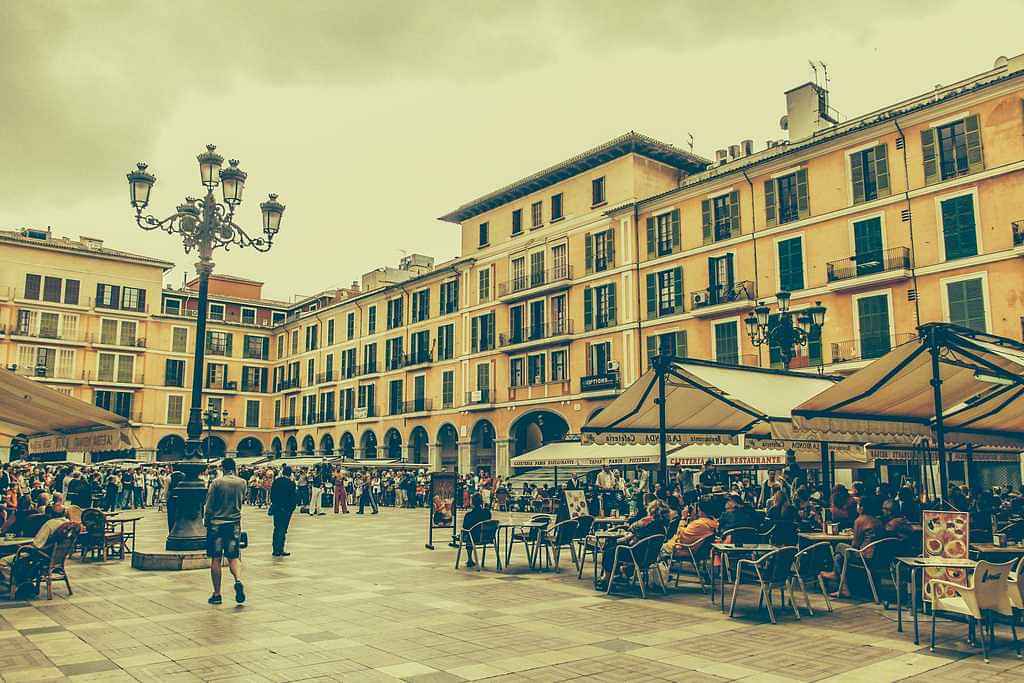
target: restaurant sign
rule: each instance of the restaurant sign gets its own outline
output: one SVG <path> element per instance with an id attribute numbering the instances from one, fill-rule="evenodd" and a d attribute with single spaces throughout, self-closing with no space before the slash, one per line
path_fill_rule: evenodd
<path id="1" fill-rule="evenodd" d="M 786 465 L 786 458 L 784 454 L 766 454 L 734 455 L 714 457 L 709 457 L 705 454 L 689 455 L 677 455 L 669 457 L 669 464 L 673 466 L 694 467 L 699 467 L 710 461 L 713 465 L 733 467 L 763 467 L 782 466 Z"/>
<path id="2" fill-rule="evenodd" d="M 747 435 L 744 439 L 744 447 L 751 448 L 773 450 L 792 450 L 796 452 L 807 452 L 820 453 L 821 442 L 812 440 L 782 439 L 756 435 Z M 851 459 L 864 460 L 864 450 L 862 446 L 847 444 L 829 443 L 828 448 L 833 455 Z"/>
<path id="3" fill-rule="evenodd" d="M 585 376 L 581 378 L 581 391 L 585 392 L 618 389 L 620 385 L 619 374 L 617 372 L 611 373 Z"/>
<path id="4" fill-rule="evenodd" d="M 608 432 L 594 433 L 583 432 L 580 436 L 580 444 L 587 445 L 595 444 L 602 445 L 658 445 L 660 440 L 657 432 L 631 433 Z M 716 444 L 737 444 L 739 440 L 733 435 L 684 434 L 668 433 L 665 441 L 667 445 Z"/>
<path id="5" fill-rule="evenodd" d="M 48 435 L 31 438 L 28 442 L 28 452 L 32 454 L 65 451 L 78 452 L 93 452 L 118 450 L 132 447 L 128 430 L 113 429 L 65 435 Z"/>

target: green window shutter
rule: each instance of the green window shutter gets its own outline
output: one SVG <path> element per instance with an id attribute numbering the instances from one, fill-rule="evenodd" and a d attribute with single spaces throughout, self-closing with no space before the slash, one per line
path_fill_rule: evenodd
<path id="1" fill-rule="evenodd" d="M 489 347 L 493 349 L 495 337 L 495 318 L 494 314 L 487 315 Z"/>
<path id="2" fill-rule="evenodd" d="M 977 115 L 972 115 L 964 118 L 964 123 L 966 135 L 967 149 L 968 169 L 970 173 L 975 173 L 984 169 L 984 164 L 979 116 Z"/>
<path id="3" fill-rule="evenodd" d="M 939 168 L 937 151 L 935 129 L 928 128 L 921 131 L 921 135 L 922 155 L 925 184 L 933 184 L 939 180 Z"/>
<path id="4" fill-rule="evenodd" d="M 616 285 L 613 283 L 609 285 L 606 285 L 607 289 L 608 305 L 609 316 L 608 317 L 608 326 L 614 326 L 617 322 L 616 299 Z"/>
<path id="5" fill-rule="evenodd" d="M 769 227 L 777 225 L 775 182 L 773 178 L 764 182 L 765 208 L 766 223 Z"/>
<path id="6" fill-rule="evenodd" d="M 950 283 L 947 286 L 947 292 L 950 322 L 982 332 L 987 332 L 981 278 Z"/>
<path id="7" fill-rule="evenodd" d="M 887 145 L 883 144 L 878 146 L 874 149 L 874 159 L 877 194 L 879 198 L 888 197 L 891 193 L 888 165 L 887 160 Z"/>
<path id="8" fill-rule="evenodd" d="M 657 288 L 657 276 L 653 273 L 649 273 L 646 277 L 647 305 L 647 313 L 649 319 L 657 317 L 657 299 L 658 295 Z"/>
<path id="9" fill-rule="evenodd" d="M 974 256 L 978 254 L 976 228 L 972 195 L 964 195 L 941 202 L 943 233 L 946 260 Z"/>
<path id="10" fill-rule="evenodd" d="M 653 256 L 655 249 L 655 221 L 653 217 L 648 217 L 646 230 L 647 234 L 647 252 L 648 256 Z"/>
<path id="11" fill-rule="evenodd" d="M 741 234 L 742 229 L 741 227 L 740 216 L 739 191 L 732 191 L 728 197 L 730 217 L 730 237 L 735 237 Z"/>
<path id="12" fill-rule="evenodd" d="M 471 346 L 474 353 L 478 351 L 479 343 L 479 318 L 473 318 L 471 322 Z"/>
<path id="13" fill-rule="evenodd" d="M 852 185 L 853 193 L 853 203 L 862 203 L 865 199 L 863 154 L 858 152 L 850 155 Z"/>
<path id="14" fill-rule="evenodd" d="M 712 202 L 708 199 L 702 200 L 702 218 L 703 240 L 704 245 L 711 244 L 714 240 L 713 229 Z"/>
<path id="15" fill-rule="evenodd" d="M 807 218 L 810 214 L 809 209 L 808 186 L 808 178 L 806 169 L 802 169 L 797 172 L 798 215 L 800 219 Z"/>
<path id="16" fill-rule="evenodd" d="M 646 340 L 648 365 L 650 365 L 650 361 L 657 353 L 658 349 L 657 344 L 658 336 L 653 334 L 648 336 Z"/>
<path id="17" fill-rule="evenodd" d="M 688 356 L 687 349 L 687 338 L 686 331 L 677 331 L 675 334 L 675 354 L 677 357 L 684 358 Z"/>
<path id="18" fill-rule="evenodd" d="M 683 269 L 681 266 L 673 269 L 674 287 L 674 312 L 679 313 L 683 312 Z"/>
<path id="19" fill-rule="evenodd" d="M 262 338 L 261 358 L 265 360 L 269 359 L 269 338 Z"/>
<path id="20" fill-rule="evenodd" d="M 615 232 L 613 227 L 607 231 L 606 244 L 606 249 L 607 259 L 610 268 L 614 264 L 615 244 Z"/>
<path id="21" fill-rule="evenodd" d="M 233 355 L 232 351 L 233 341 L 233 335 L 229 333 L 226 337 L 226 355 L 231 356 Z"/>
<path id="22" fill-rule="evenodd" d="M 680 214 L 680 210 L 676 209 L 671 212 L 671 214 L 672 248 L 672 253 L 675 253 L 681 250 L 681 237 Z"/>
<path id="23" fill-rule="evenodd" d="M 211 347 L 212 343 L 212 332 L 207 330 L 206 335 L 206 346 L 207 350 Z"/>
<path id="24" fill-rule="evenodd" d="M 588 233 L 585 237 L 585 268 L 587 273 L 591 273 L 593 271 L 594 259 L 594 250 L 593 246 L 594 236 Z"/>
<path id="25" fill-rule="evenodd" d="M 585 329 L 589 330 L 593 329 L 593 292 L 592 288 L 584 288 L 584 315 Z"/>

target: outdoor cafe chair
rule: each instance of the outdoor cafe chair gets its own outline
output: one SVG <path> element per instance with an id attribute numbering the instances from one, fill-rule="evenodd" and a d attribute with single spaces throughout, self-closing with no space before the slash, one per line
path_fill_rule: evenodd
<path id="1" fill-rule="evenodd" d="M 455 569 L 459 569 L 463 547 L 467 548 L 467 557 L 472 559 L 478 571 L 482 569 L 486 559 L 486 552 L 488 545 L 493 549 L 495 557 L 496 567 L 498 571 L 502 570 L 501 554 L 497 544 L 499 521 L 492 519 L 482 521 L 467 529 L 462 530 L 455 563 Z M 481 553 L 478 561 L 477 552 L 478 547 Z"/>
<path id="2" fill-rule="evenodd" d="M 550 527 L 541 541 L 542 546 L 545 550 L 546 557 L 550 556 L 550 551 L 553 550 L 555 572 L 559 571 L 560 556 L 562 548 L 568 547 L 574 566 L 578 569 L 579 562 L 575 544 L 577 531 L 579 524 L 578 519 L 568 519 L 557 523 Z"/>
<path id="3" fill-rule="evenodd" d="M 794 581 L 800 588 L 803 594 L 809 615 L 814 616 L 806 586 L 807 581 L 816 582 L 823 596 L 828 613 L 833 611 L 825 583 L 821 573 L 832 571 L 834 564 L 832 546 L 828 541 L 822 541 L 806 547 L 796 554 L 794 564 Z"/>
<path id="4" fill-rule="evenodd" d="M 737 545 L 756 545 L 762 542 L 761 533 L 757 528 L 748 526 L 735 527 L 719 532 L 718 536 L 725 542 Z M 723 575 L 731 577 L 729 562 L 729 555 L 723 554 L 720 559 Z"/>
<path id="5" fill-rule="evenodd" d="M 621 572 L 621 567 L 632 566 L 632 582 L 639 584 L 642 599 L 646 597 L 646 586 L 651 585 L 651 571 L 657 572 L 662 593 L 667 593 L 659 561 L 660 552 L 665 539 L 664 534 L 656 534 L 627 545 L 617 544 L 614 551 L 612 570 L 607 582 L 606 595 L 610 595 L 616 574 Z"/>
<path id="6" fill-rule="evenodd" d="M 72 504 L 68 504 L 64 507 L 69 521 L 70 521 L 76 524 L 81 524 L 82 509 L 78 505 Z"/>
<path id="7" fill-rule="evenodd" d="M 546 535 L 547 527 L 551 521 L 550 515 L 541 514 L 532 516 L 529 522 L 534 523 L 544 522 L 544 526 L 530 527 L 519 530 L 512 530 L 506 550 L 505 565 L 509 565 L 514 545 L 518 542 L 522 544 L 527 554 L 528 561 L 531 566 L 537 561 L 536 553 L 540 548 L 541 539 Z"/>
<path id="8" fill-rule="evenodd" d="M 1013 615 L 1013 619 L 1012 623 L 1015 628 L 1020 616 L 1020 612 L 1024 610 L 1024 579 L 1021 572 L 1024 567 L 1024 557 L 1020 557 L 1015 570 L 1010 573 L 1008 585 L 1008 596 L 1012 607 Z M 1021 651 L 1019 641 L 1017 641 L 1017 657 L 1021 658 Z"/>
<path id="9" fill-rule="evenodd" d="M 707 586 L 710 581 L 710 573 L 707 566 L 710 556 L 711 547 L 714 540 L 714 535 L 710 534 L 690 544 L 675 544 L 672 553 L 666 553 L 666 559 L 668 563 L 668 575 L 670 579 L 675 573 L 675 587 L 679 588 L 679 582 L 684 563 L 688 562 L 692 565 L 700 586 L 702 593 L 707 593 Z M 706 575 L 708 582 L 704 581 Z"/>
<path id="10" fill-rule="evenodd" d="M 980 622 L 984 627 L 981 639 L 984 661 L 989 663 L 989 647 L 994 638 L 993 618 L 995 614 L 1013 617 L 1013 606 L 1010 594 L 1010 576 L 1015 560 L 999 565 L 980 560 L 969 577 L 967 587 L 942 579 L 931 579 L 928 583 L 932 597 L 932 615 L 930 651 L 934 652 L 936 621 L 939 612 L 967 617 L 972 628 Z M 1015 622 L 1011 626 L 1015 645 L 1019 648 Z"/>
<path id="11" fill-rule="evenodd" d="M 108 560 L 110 548 L 116 549 L 120 555 L 120 559 L 124 559 L 124 537 L 120 532 L 111 530 L 108 526 L 105 513 L 95 508 L 90 508 L 82 511 L 82 524 L 85 532 L 80 536 L 81 560 L 84 561 L 87 553 L 92 553 L 94 557 L 102 556 L 102 560 Z"/>
<path id="12" fill-rule="evenodd" d="M 794 546 L 786 546 L 770 552 L 757 559 L 741 559 L 736 562 L 735 578 L 729 613 L 731 618 L 734 614 L 738 590 L 745 576 L 751 577 L 759 585 L 759 608 L 762 603 L 766 606 L 772 625 L 777 623 L 772 596 L 776 588 L 780 590 L 781 604 L 784 609 L 786 600 L 786 588 L 790 587 L 789 602 L 798 621 L 800 617 L 795 601 L 791 583 L 794 576 L 793 567 L 798 548 Z"/>
<path id="13" fill-rule="evenodd" d="M 69 596 L 73 594 L 65 566 L 66 557 L 73 552 L 80 530 L 79 525 L 68 521 L 53 531 L 47 548 L 43 551 L 31 544 L 19 547 L 10 564 L 0 564 L 0 578 L 9 584 L 9 599 L 15 599 L 18 585 L 31 581 L 38 589 L 44 581 L 47 589 L 47 600 L 53 600 L 52 583 L 54 579 L 64 580 Z M 23 580 L 15 581 L 14 573 L 16 567 L 25 567 L 25 574 Z"/>
<path id="14" fill-rule="evenodd" d="M 838 593 L 842 595 L 849 569 L 863 569 L 875 604 L 881 604 L 876 583 L 875 572 L 887 571 L 896 550 L 900 545 L 899 539 L 890 537 L 880 539 L 870 543 L 859 549 L 849 547 L 845 549 L 845 557 L 839 583 Z"/>

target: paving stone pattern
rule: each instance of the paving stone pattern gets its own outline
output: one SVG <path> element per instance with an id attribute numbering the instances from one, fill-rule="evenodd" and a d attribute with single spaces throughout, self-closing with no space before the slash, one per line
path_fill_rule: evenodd
<path id="1" fill-rule="evenodd" d="M 819 595 L 811 596 L 816 613 L 798 622 L 788 610 L 774 627 L 758 609 L 754 592 L 741 597 L 739 618 L 728 619 L 693 584 L 662 598 L 608 597 L 593 591 L 588 569 L 582 582 L 568 567 L 559 572 L 528 572 L 521 547 L 516 547 L 511 568 L 499 575 L 489 558 L 485 571 L 453 569 L 454 551 L 435 535 L 436 551 L 425 550 L 425 510 L 383 510 L 380 515 L 295 516 L 289 538 L 290 558 L 270 557 L 270 520 L 262 510 L 246 509 L 245 526 L 253 543 L 244 556 L 248 603 L 237 607 L 228 589 L 222 606 L 210 607 L 208 572 L 139 572 L 124 562 L 69 562 L 74 596 L 55 586 L 55 599 L 20 603 L 0 602 L 0 677 L 7 682 L 63 680 L 88 681 L 452 681 L 475 680 L 528 681 L 886 681 L 890 680 L 971 681 L 1024 680 L 1024 665 L 1011 648 L 1007 628 L 998 628 L 999 646 L 989 665 L 966 643 L 964 626 L 940 622 L 940 647 L 935 654 L 913 645 L 911 632 L 897 633 L 894 611 L 844 601 L 829 615 Z M 139 524 L 140 548 L 162 548 L 165 516 L 153 511 Z M 922 638 L 928 634 L 929 621 L 922 620 Z"/>

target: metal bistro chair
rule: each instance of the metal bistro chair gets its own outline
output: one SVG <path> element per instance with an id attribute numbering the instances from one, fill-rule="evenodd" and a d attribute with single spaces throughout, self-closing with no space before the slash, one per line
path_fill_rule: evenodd
<path id="1" fill-rule="evenodd" d="M 73 552 L 80 530 L 78 524 L 67 522 L 53 531 L 48 546 L 45 550 L 41 550 L 30 544 L 19 548 L 10 564 L 0 566 L 0 577 L 9 584 L 9 599 L 14 600 L 19 585 L 14 574 L 16 566 L 26 566 L 23 584 L 27 585 L 29 581 L 39 588 L 44 581 L 47 589 L 47 600 L 53 600 L 52 583 L 54 579 L 64 580 L 69 596 L 73 594 L 65 566 L 66 557 Z"/>
<path id="2" fill-rule="evenodd" d="M 997 614 L 1013 617 L 1013 607 L 1009 591 L 1011 570 L 1015 561 L 999 564 L 993 564 L 981 560 L 970 576 L 967 587 L 936 578 L 928 581 L 932 596 L 932 616 L 930 650 L 934 653 L 936 618 L 938 612 L 966 616 L 972 626 L 980 622 L 984 626 L 981 637 L 984 661 L 989 663 L 989 647 L 994 638 L 993 616 Z M 1011 624 L 1013 637 L 1019 653 L 1019 645 L 1015 624 Z"/>
<path id="3" fill-rule="evenodd" d="M 472 559 L 478 571 L 482 569 L 486 559 L 486 550 L 489 545 L 494 551 L 497 572 L 502 571 L 501 553 L 497 546 L 497 540 L 499 521 L 492 519 L 482 521 L 467 529 L 462 530 L 455 563 L 455 569 L 459 568 L 463 547 L 467 547 L 467 556 Z M 478 561 L 476 552 L 479 547 L 481 555 Z"/>
<path id="4" fill-rule="evenodd" d="M 731 543 L 735 545 L 755 545 L 762 542 L 762 532 L 754 527 L 746 526 L 742 526 L 722 531 L 717 535 L 725 542 Z M 724 553 L 720 555 L 721 570 L 724 576 L 732 580 L 729 555 Z"/>
<path id="5" fill-rule="evenodd" d="M 553 550 L 555 572 L 559 571 L 561 550 L 566 546 L 569 550 L 574 566 L 578 569 L 579 561 L 576 551 L 575 541 L 579 523 L 578 519 L 568 519 L 557 523 L 550 527 L 545 535 L 541 540 L 541 545 L 545 549 L 546 557 L 550 558 L 551 550 Z"/>
<path id="6" fill-rule="evenodd" d="M 823 541 L 806 547 L 798 552 L 795 557 L 793 583 L 799 586 L 803 594 L 809 615 L 814 616 L 806 586 L 806 582 L 811 581 L 817 583 L 823 596 L 828 613 L 833 611 L 825 583 L 821 573 L 831 571 L 834 565 L 832 546 L 829 542 Z"/>
<path id="7" fill-rule="evenodd" d="M 669 580 L 675 573 L 675 587 L 679 588 L 679 582 L 684 563 L 689 561 L 693 567 L 703 594 L 707 594 L 707 587 L 711 579 L 707 566 L 714 537 L 712 533 L 692 543 L 684 545 L 680 544 L 675 545 L 671 554 L 667 554 Z"/>
<path id="8" fill-rule="evenodd" d="M 660 552 L 665 539 L 664 534 L 655 534 L 629 545 L 616 545 L 613 561 L 612 571 L 608 578 L 606 595 L 610 595 L 616 574 L 620 571 L 620 563 L 630 563 L 633 569 L 633 581 L 638 583 L 642 598 L 646 598 L 646 586 L 650 584 L 652 570 L 657 573 L 662 592 L 667 593 L 664 576 L 662 575 L 659 560 Z"/>
<path id="9" fill-rule="evenodd" d="M 120 559 L 124 559 L 124 539 L 121 533 L 112 531 L 108 527 L 105 514 L 98 509 L 90 508 L 82 512 L 82 525 L 85 531 L 80 537 L 81 558 L 84 562 L 87 553 L 91 553 L 96 557 L 102 556 L 102 560 L 108 560 L 110 548 L 116 549 L 120 556 Z"/>
<path id="10" fill-rule="evenodd" d="M 762 603 L 766 606 L 772 625 L 777 623 L 772 596 L 775 589 L 780 589 L 782 607 L 785 608 L 786 596 L 785 592 L 793 577 L 793 566 L 798 549 L 794 546 L 786 546 L 770 552 L 756 560 L 748 559 L 739 559 L 736 564 L 734 588 L 730 604 L 729 616 L 733 617 L 739 588 L 745 574 L 754 578 L 759 587 L 759 608 Z M 798 621 L 800 617 L 791 589 L 790 589 L 789 602 Z"/>
<path id="11" fill-rule="evenodd" d="M 541 540 L 544 536 L 551 521 L 550 515 L 542 514 L 531 516 L 531 523 L 538 523 L 543 522 L 544 526 L 531 527 L 521 531 L 512 530 L 506 550 L 505 565 L 509 565 L 514 545 L 517 541 L 524 546 L 531 569 L 537 560 L 536 556 L 540 548 Z"/>
<path id="12" fill-rule="evenodd" d="M 847 571 L 851 568 L 864 570 L 873 599 L 876 604 L 881 604 L 874 573 L 883 570 L 888 571 L 888 567 L 900 543 L 898 539 L 889 537 L 872 542 L 859 549 L 846 548 L 844 562 L 839 584 L 837 591 L 841 595 L 846 584 Z M 854 559 L 858 559 L 860 563 L 854 563 Z"/>

